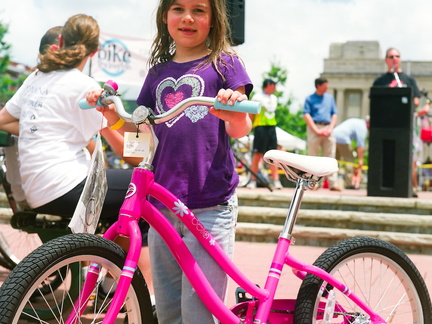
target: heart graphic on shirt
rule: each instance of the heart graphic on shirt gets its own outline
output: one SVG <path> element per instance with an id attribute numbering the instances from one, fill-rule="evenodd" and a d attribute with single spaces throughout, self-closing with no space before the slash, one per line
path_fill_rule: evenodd
<path id="1" fill-rule="evenodd" d="M 156 101 L 158 113 L 163 113 L 172 108 L 181 101 L 186 98 L 193 97 L 202 96 L 204 91 L 204 82 L 201 77 L 193 74 L 185 74 L 177 80 L 171 77 L 164 79 L 158 86 L 156 90 Z M 205 117 L 208 113 L 208 106 L 194 106 L 186 109 L 183 113 L 166 123 L 169 128 L 176 123 L 181 117 L 186 116 L 193 122 L 195 122 Z"/>
<path id="2" fill-rule="evenodd" d="M 178 103 L 182 101 L 184 96 L 185 95 L 181 92 L 176 92 L 178 93 L 170 93 L 166 95 L 165 100 L 166 105 L 171 109 L 172 108 Z"/>
<path id="3" fill-rule="evenodd" d="M 195 105 L 188 107 L 185 111 L 185 115 L 194 123 L 203 118 L 207 115 L 208 111 L 208 107 L 206 106 Z"/>

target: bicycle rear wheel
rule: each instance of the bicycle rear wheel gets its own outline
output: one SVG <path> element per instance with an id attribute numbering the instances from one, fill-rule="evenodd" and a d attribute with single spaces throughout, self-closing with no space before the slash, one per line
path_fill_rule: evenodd
<path id="1" fill-rule="evenodd" d="M 22 230 L 12 228 L 9 224 L 0 224 L 0 251 L 5 261 L 6 261 L 4 265 L 7 269 L 11 270 L 26 256 L 33 251 L 38 247 L 42 245 L 42 242 L 38 234 L 32 233 L 28 233 Z"/>
<path id="2" fill-rule="evenodd" d="M 250 182 L 252 174 L 250 169 L 252 161 L 251 146 L 251 142 L 244 143 L 237 139 L 233 139 L 232 147 L 234 156 L 236 160 L 236 171 L 239 177 L 239 182 L 238 187 L 244 187 Z"/>
<path id="3" fill-rule="evenodd" d="M 337 279 L 348 286 L 348 288 L 367 304 L 388 323 L 432 323 L 431 303 L 428 291 L 422 278 L 417 269 L 408 257 L 397 247 L 385 241 L 367 237 L 357 237 L 345 240 L 328 249 L 316 260 L 314 264 L 330 273 Z M 369 316 L 360 309 L 356 304 L 343 294 L 321 279 L 308 273 L 301 286 L 297 298 L 294 319 L 294 323 L 298 324 L 321 323 L 369 323 Z"/>
<path id="4" fill-rule="evenodd" d="M 86 267 L 92 262 L 101 265 L 101 274 L 83 313 L 75 322 L 80 323 L 97 323 L 101 322 L 109 306 L 125 260 L 125 253 L 117 244 L 95 235 L 85 234 L 73 234 L 57 238 L 41 246 L 22 261 L 11 273 L 0 288 L 0 313 L 1 323 L 10 324 L 25 323 L 29 321 L 39 323 L 65 323 L 81 290 Z M 153 316 L 149 293 L 144 278 L 137 269 L 122 308 L 115 323 L 153 323 Z M 50 285 L 53 279 L 58 281 L 60 276 L 62 284 Z"/>

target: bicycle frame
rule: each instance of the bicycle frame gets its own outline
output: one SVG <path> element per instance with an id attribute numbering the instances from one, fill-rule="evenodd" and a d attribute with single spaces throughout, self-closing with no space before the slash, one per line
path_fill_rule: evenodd
<path id="1" fill-rule="evenodd" d="M 114 301 L 108 310 L 103 323 L 113 323 L 123 303 L 138 262 L 141 246 L 141 237 L 137 222 L 142 217 L 161 235 L 195 290 L 208 309 L 213 314 L 223 323 L 239 323 L 239 318 L 236 313 L 242 311 L 246 312 L 244 323 L 266 323 L 272 306 L 286 310 L 284 323 L 292 323 L 292 315 L 295 305 L 295 300 L 283 300 L 273 304 L 275 294 L 284 265 L 291 267 L 296 275 L 302 279 L 307 273 L 311 273 L 326 281 L 344 294 L 365 311 L 371 317 L 371 323 L 385 323 L 385 321 L 370 308 L 344 284 L 334 279 L 330 274 L 315 266 L 306 264 L 289 255 L 288 251 L 291 243 L 291 234 L 305 187 L 302 180 L 297 181 L 297 185 L 284 228 L 279 239 L 264 288 L 259 288 L 240 272 L 233 262 L 227 257 L 219 245 L 189 209 L 176 197 L 166 189 L 155 182 L 153 173 L 147 169 L 138 167 L 134 170 L 128 192 L 120 212 L 119 220 L 109 228 L 104 237 L 112 241 L 119 235 L 130 237 L 130 247 L 114 297 Z M 242 288 L 256 299 L 251 301 L 241 303 L 230 309 L 223 302 L 215 292 L 180 236 L 168 220 L 146 198 L 147 194 L 154 197 L 166 206 L 184 223 L 197 239 L 227 274 Z M 82 303 L 87 302 L 99 275 L 98 265 L 92 265 L 88 275 L 80 298 L 74 308 L 79 311 L 84 308 Z M 74 323 L 75 314 L 73 312 L 66 323 Z M 251 318 L 256 309 L 255 318 Z"/>

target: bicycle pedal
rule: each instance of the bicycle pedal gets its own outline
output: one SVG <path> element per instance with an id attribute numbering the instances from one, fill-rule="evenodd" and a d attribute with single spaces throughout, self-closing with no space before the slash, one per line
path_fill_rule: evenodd
<path id="1" fill-rule="evenodd" d="M 255 298 L 251 296 L 248 295 L 246 291 L 242 288 L 241 287 L 237 287 L 235 292 L 236 296 L 236 304 L 249 301 L 255 300 Z"/>

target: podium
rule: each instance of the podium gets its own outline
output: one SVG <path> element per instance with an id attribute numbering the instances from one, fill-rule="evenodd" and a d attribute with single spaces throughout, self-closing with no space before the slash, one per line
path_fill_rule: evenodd
<path id="1" fill-rule="evenodd" d="M 370 91 L 370 124 L 369 147 L 368 177 L 367 192 L 367 196 L 398 197 L 412 197 L 412 169 L 413 119 L 414 107 L 413 102 L 412 89 L 408 87 L 395 88 L 383 87 L 372 87 Z"/>

